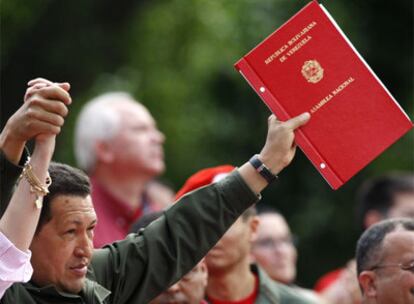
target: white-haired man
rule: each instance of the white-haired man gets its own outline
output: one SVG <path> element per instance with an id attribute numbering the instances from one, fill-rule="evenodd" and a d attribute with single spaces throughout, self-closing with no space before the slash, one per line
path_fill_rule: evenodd
<path id="1" fill-rule="evenodd" d="M 96 228 L 94 243 L 95 247 L 100 247 L 105 244 L 124 238 L 128 231 L 130 225 L 139 217 L 148 211 L 154 211 L 159 208 L 145 196 L 145 188 L 148 181 L 161 174 L 165 169 L 163 149 L 164 135 L 158 130 L 155 120 L 147 109 L 130 95 L 123 92 L 111 92 L 99 96 L 87 103 L 82 110 L 78 118 L 75 133 L 75 153 L 79 166 L 87 172 L 91 178 L 93 189 L 92 196 L 96 212 L 100 220 Z"/>

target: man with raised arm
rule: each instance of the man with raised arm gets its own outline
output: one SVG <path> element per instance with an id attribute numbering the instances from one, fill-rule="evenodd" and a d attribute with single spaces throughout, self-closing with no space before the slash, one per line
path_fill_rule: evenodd
<path id="1" fill-rule="evenodd" d="M 43 196 L 47 193 L 47 170 L 55 147 L 55 137 L 63 124 L 67 111 L 66 105 L 70 104 L 71 100 L 67 91 L 69 87 L 69 83 L 55 84 L 39 79 L 28 82 L 33 85 L 27 89 L 24 103 L 19 109 L 8 121 L 0 136 L 0 160 L 2 164 L 6 163 L 5 158 L 15 164 L 19 163 L 26 141 L 34 137 L 36 142 L 33 155 L 25 160 L 23 173 L 5 212 L 0 219 L 0 299 L 3 295 L 5 290 L 15 282 L 24 282 L 29 280 L 33 272 L 30 262 L 31 253 L 29 249 L 40 215 Z M 1 166 L 2 184 L 7 185 L 5 171 Z M 6 209 L 6 198 L 1 197 L 1 202 Z"/>
<path id="2" fill-rule="evenodd" d="M 49 172 L 53 182 L 49 189 L 50 193 L 44 198 L 42 212 L 31 247 L 34 273 L 31 281 L 26 284 L 16 283 L 7 290 L 1 303 L 147 303 L 191 270 L 245 210 L 257 202 L 261 191 L 268 185 L 269 181 L 292 161 L 296 148 L 294 141 L 294 130 L 305 124 L 310 116 L 306 113 L 285 122 L 278 122 L 274 116 L 269 117 L 269 128 L 266 142 L 260 154 L 256 156 L 254 164 L 247 162 L 218 183 L 202 188 L 187 195 L 170 208 L 156 221 L 138 234 L 130 234 L 125 239 L 106 246 L 101 249 L 93 250 L 93 231 L 97 221 L 90 194 L 90 186 L 88 178 L 80 171 L 62 164 L 51 164 Z M 265 166 L 256 166 L 262 162 Z"/>

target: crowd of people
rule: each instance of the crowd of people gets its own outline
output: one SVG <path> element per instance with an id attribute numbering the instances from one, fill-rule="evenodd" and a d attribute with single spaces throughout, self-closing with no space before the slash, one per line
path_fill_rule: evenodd
<path id="1" fill-rule="evenodd" d="M 393 304 L 414 304 L 414 176 L 413 172 L 375 177 L 362 185 L 357 195 L 358 217 L 364 231 L 356 245 L 356 253 L 347 264 L 323 276 L 312 290 L 296 285 L 296 262 L 298 254 L 294 236 L 284 216 L 277 210 L 260 205 L 261 191 L 271 184 L 275 177 L 290 164 L 295 154 L 294 131 L 307 123 L 311 118 L 307 112 L 284 122 L 278 121 L 274 115 L 269 117 L 266 141 L 261 151 L 240 166 L 224 165 L 204 169 L 190 176 L 177 193 L 155 179 L 165 171 L 163 143 L 165 139 L 148 109 L 125 92 L 112 92 L 101 95 L 86 103 L 79 115 L 75 129 L 75 153 L 80 169 L 52 161 L 56 137 L 63 126 L 71 104 L 70 85 L 38 78 L 29 82 L 21 107 L 9 118 L 0 135 L 1 204 L 0 235 L 0 303 L 179 303 L 246 304 L 250 303 Z M 33 153 L 28 152 L 26 142 L 34 140 Z"/>

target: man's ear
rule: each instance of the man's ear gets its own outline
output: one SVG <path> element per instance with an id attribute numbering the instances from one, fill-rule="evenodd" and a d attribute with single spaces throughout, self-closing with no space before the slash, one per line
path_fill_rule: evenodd
<path id="1" fill-rule="evenodd" d="M 97 162 L 107 163 L 111 163 L 112 162 L 114 158 L 114 154 L 112 152 L 111 145 L 108 143 L 104 141 L 97 141 L 95 144 L 94 148 Z"/>
<path id="2" fill-rule="evenodd" d="M 375 298 L 377 295 L 376 277 L 376 273 L 375 272 L 370 270 L 366 270 L 361 272 L 358 277 L 358 280 L 362 290 L 363 297 L 368 298 Z"/>
<path id="3" fill-rule="evenodd" d="M 257 216 L 252 216 L 249 223 L 251 232 L 250 241 L 251 242 L 252 242 L 256 241 L 257 237 L 257 232 L 260 221 L 259 217 Z"/>
<path id="4" fill-rule="evenodd" d="M 201 266 L 200 271 L 202 272 L 203 278 L 203 284 L 204 288 L 206 288 L 208 283 L 208 269 L 204 259 L 199 263 L 200 268 Z"/>

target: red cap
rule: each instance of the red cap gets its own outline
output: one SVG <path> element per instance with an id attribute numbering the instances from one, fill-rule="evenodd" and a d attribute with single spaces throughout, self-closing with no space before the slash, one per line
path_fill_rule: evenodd
<path id="1" fill-rule="evenodd" d="M 220 166 L 209 168 L 204 169 L 197 172 L 188 178 L 181 189 L 177 192 L 175 198 L 176 200 L 180 198 L 187 193 L 194 190 L 199 188 L 210 184 L 216 182 L 235 169 L 235 167 L 231 165 L 224 165 Z"/>

